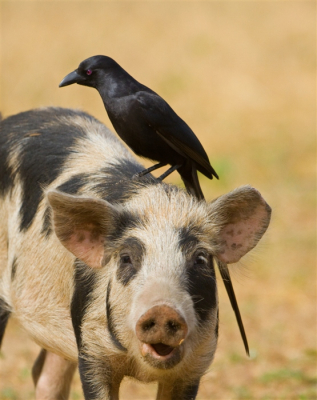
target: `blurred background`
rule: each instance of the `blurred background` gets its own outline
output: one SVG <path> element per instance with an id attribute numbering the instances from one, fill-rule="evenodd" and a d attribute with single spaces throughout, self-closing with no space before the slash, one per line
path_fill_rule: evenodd
<path id="1" fill-rule="evenodd" d="M 210 200 L 241 185 L 250 184 L 258 189 L 273 209 L 272 224 L 257 249 L 231 269 L 235 288 L 251 350 L 251 359 L 246 358 L 236 322 L 221 280 L 219 280 L 220 312 L 220 337 L 215 359 L 201 384 L 197 400 L 266 399 L 316 399 L 316 370 L 317 366 L 316 335 L 316 36 L 316 1 L 213 1 L 209 2 L 113 1 L 0 1 L 1 56 L 0 61 L 0 109 L 4 117 L 37 107 L 52 106 L 80 108 L 92 114 L 112 129 L 97 90 L 76 85 L 59 89 L 58 84 L 66 74 L 75 69 L 81 61 L 90 56 L 100 54 L 111 56 L 139 81 L 159 93 L 190 126 L 203 144 L 220 179 L 211 181 L 200 175 L 203 191 Z M 0 399 L 33 399 L 34 394 L 30 370 L 40 348 L 28 340 L 13 318 L 7 330 L 0 355 Z M 155 399 L 156 384 L 146 385 L 125 380 L 120 394 L 123 400 Z M 83 399 L 78 374 L 75 378 L 71 400 Z M 182 185 L 177 173 L 168 178 L 170 182 Z"/>

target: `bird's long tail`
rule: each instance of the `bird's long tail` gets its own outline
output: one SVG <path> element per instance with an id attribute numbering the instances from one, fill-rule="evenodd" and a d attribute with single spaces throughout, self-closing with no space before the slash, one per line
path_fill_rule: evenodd
<path id="1" fill-rule="evenodd" d="M 178 171 L 183 181 L 188 192 L 200 200 L 204 200 L 204 197 L 198 178 L 196 166 L 192 165 L 185 164 L 178 168 Z"/>
<path id="2" fill-rule="evenodd" d="M 231 280 L 230 274 L 228 268 L 226 264 L 219 261 L 217 261 L 218 267 L 224 283 L 230 302 L 236 317 L 240 332 L 245 348 L 247 355 L 250 356 L 248 343 L 239 308 L 236 298 Z"/>

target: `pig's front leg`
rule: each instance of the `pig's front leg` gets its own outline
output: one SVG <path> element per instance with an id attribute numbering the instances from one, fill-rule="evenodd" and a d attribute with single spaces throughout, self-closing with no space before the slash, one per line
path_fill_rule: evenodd
<path id="1" fill-rule="evenodd" d="M 199 381 L 194 384 L 187 384 L 182 381 L 177 381 L 170 383 L 159 383 L 158 387 L 157 400 L 195 400 L 198 392 L 199 385 Z"/>
<path id="2" fill-rule="evenodd" d="M 112 369 L 110 364 L 105 360 L 101 361 L 95 359 L 90 361 L 88 357 L 79 357 L 79 371 L 83 389 L 85 400 L 119 400 L 119 390 L 120 384 L 123 378 L 121 374 L 119 375 Z"/>

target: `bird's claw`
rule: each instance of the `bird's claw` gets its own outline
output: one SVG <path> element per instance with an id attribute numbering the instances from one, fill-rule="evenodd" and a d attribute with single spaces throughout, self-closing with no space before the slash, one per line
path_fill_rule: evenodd
<path id="1" fill-rule="evenodd" d="M 140 173 L 136 173 L 132 176 L 132 180 L 136 180 L 143 176 L 142 172 L 138 172 Z"/>

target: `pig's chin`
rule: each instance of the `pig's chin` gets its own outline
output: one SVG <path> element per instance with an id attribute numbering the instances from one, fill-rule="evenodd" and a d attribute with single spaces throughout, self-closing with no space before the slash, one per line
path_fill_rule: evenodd
<path id="1" fill-rule="evenodd" d="M 170 369 L 177 365 L 181 361 L 183 352 L 181 346 L 176 347 L 172 347 L 168 345 L 161 343 L 152 344 L 144 343 L 140 343 L 141 347 L 141 353 L 145 361 L 153 367 L 159 369 Z"/>

